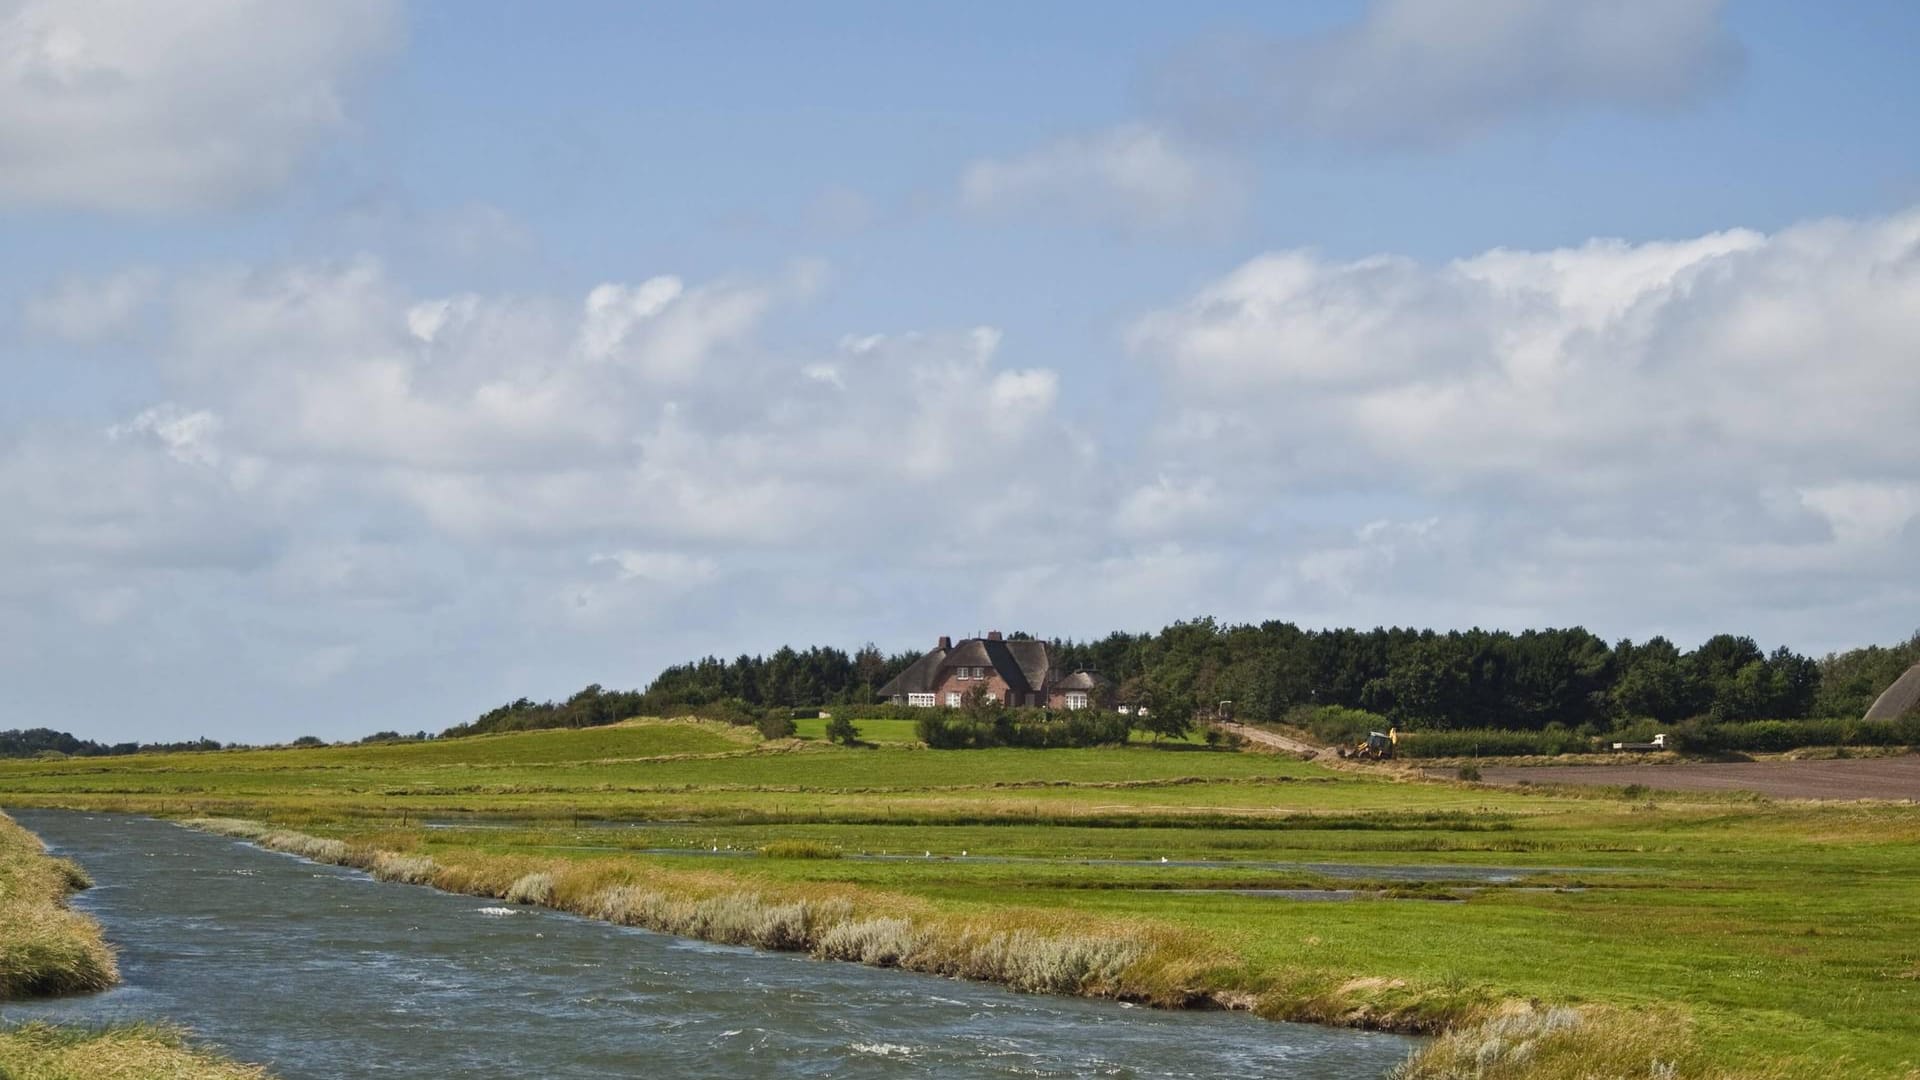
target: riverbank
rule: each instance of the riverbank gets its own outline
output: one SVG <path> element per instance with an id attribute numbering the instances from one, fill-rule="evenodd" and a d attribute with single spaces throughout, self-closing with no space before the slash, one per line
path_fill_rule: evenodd
<path id="1" fill-rule="evenodd" d="M 66 905 L 69 894 L 92 885 L 84 871 L 70 861 L 49 856 L 36 836 L 0 813 L 0 1013 L 6 1000 L 102 991 L 118 981 L 117 963 L 96 922 Z M 264 1071 L 227 1062 L 187 1044 L 178 1031 L 148 1024 L 83 1031 L 31 1023 L 15 1027 L 0 1026 L 0 1076 L 48 1080 L 99 1080 L 103 1078 L 191 1080 L 265 1080 Z"/>
<path id="2" fill-rule="evenodd" d="M 1393 1072 L 1395 1080 L 1637 1077 L 1759 1078 L 1779 1075 L 1764 1066 L 1724 1069 L 1705 1060 L 1684 1019 L 1665 1011 L 1630 1015 L 1614 1008 L 1551 1006 L 1500 998 L 1479 987 L 1411 986 L 1403 980 L 1355 979 L 1339 983 L 1254 977 L 1192 935 L 1170 934 L 1150 924 L 1055 917 L 1003 908 L 988 919 L 957 919 L 913 898 L 854 889 L 742 891 L 725 874 L 664 872 L 597 860 L 538 860 L 470 852 L 430 856 L 234 819 L 189 819 L 182 824 L 322 863 L 363 869 L 378 879 L 554 910 L 685 937 L 999 984 L 1029 992 L 1105 997 L 1169 1008 L 1242 1008 L 1272 1019 L 1442 1036 Z"/>

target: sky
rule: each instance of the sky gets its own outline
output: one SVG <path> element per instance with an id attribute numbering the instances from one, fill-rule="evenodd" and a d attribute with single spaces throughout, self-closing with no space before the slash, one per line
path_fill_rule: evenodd
<path id="1" fill-rule="evenodd" d="M 1811 653 L 1902 640 L 1920 626 L 1920 68 L 1920 5 L 1769 0 L 1385 0 L 1316 4 L 505 3 L 486 0 L 0 0 L 0 727 L 52 726 L 97 739 L 273 740 L 443 728 L 507 700 L 644 684 L 667 663 L 816 643 L 903 651 L 988 628 L 1083 638 L 1201 616 L 1322 626 L 1585 627 L 1609 639 L 1665 634 L 1686 647 L 1723 630 Z"/>

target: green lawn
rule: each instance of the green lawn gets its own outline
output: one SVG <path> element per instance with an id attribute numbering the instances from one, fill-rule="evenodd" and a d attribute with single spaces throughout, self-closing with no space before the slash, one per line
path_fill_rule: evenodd
<path id="1" fill-rule="evenodd" d="M 1626 799 L 1614 791 L 1536 793 L 1326 769 L 1283 756 L 1210 750 L 1195 744 L 1080 750 L 929 751 L 912 743 L 907 721 L 862 723 L 863 748 L 826 745 L 818 721 L 804 721 L 799 743 L 762 744 L 739 729 L 661 723 L 383 747 L 0 763 L 0 801 L 265 818 L 331 836 L 422 851 L 448 867 L 484 859 L 624 867 L 642 880 L 685 873 L 755 891 L 839 889 L 948 918 L 1142 924 L 1176 935 L 1212 956 L 1197 977 L 1217 988 L 1309 993 L 1362 980 L 1465 998 L 1611 1004 L 1635 1010 L 1678 1010 L 1706 1062 L 1730 1075 L 1907 1076 L 1920 1062 L 1920 849 L 1920 809 L 1910 805 L 1792 804 L 1729 794 Z M 1517 868 L 1517 882 L 1408 884 L 1389 870 L 1409 866 Z M 1322 903 L 1242 896 L 1225 888 L 1358 888 L 1363 900 Z M 841 851 L 841 859 L 784 859 L 752 854 L 783 840 Z M 494 827 L 421 830 L 418 818 L 438 816 Z M 1336 876 L 1310 863 L 1354 866 L 1357 876 Z"/>

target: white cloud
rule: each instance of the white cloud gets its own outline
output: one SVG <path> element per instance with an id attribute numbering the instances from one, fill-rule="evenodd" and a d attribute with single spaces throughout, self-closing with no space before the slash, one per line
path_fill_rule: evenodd
<path id="1" fill-rule="evenodd" d="M 0 204 L 149 212 L 227 206 L 285 184 L 316 140 L 348 129 L 344 86 L 365 63 L 396 46 L 401 31 L 398 0 L 336 0 L 323 4 L 278 3 L 273 0 L 199 0 L 160 5 L 132 0 L 15 0 L 0 6 Z"/>
<path id="2" fill-rule="evenodd" d="M 1275 132 L 1342 142 L 1435 145 L 1464 140 L 1527 114 L 1574 108 L 1660 109 L 1690 102 L 1722 84 L 1740 69 L 1744 52 L 1722 20 L 1719 0 L 1376 0 L 1359 21 L 1309 36 L 1281 39 L 1243 36 L 1204 43 L 1177 57 L 1159 74 L 1159 93 L 1183 123 L 1224 133 Z"/>
<path id="3" fill-rule="evenodd" d="M 1359 597 L 1373 580 L 1392 582 L 1410 608 L 1422 592 L 1463 598 L 1468 610 L 1665 612 L 1681 623 L 1751 605 L 1763 620 L 1786 608 L 1835 607 L 1871 595 L 1886 619 L 1889 582 L 1912 557 L 1920 473 L 1920 399 L 1920 210 L 1877 220 L 1810 222 L 1767 235 L 1739 230 L 1662 244 L 1598 241 L 1558 251 L 1496 251 L 1435 266 L 1392 255 L 1339 262 L 1298 251 L 1262 256 L 1132 327 L 1130 344 L 1163 377 L 1168 406 L 1154 436 L 1159 455 L 1217 480 L 1224 498 L 1303 505 L 1330 492 L 1408 509 L 1407 521 L 1434 520 L 1437 532 L 1386 559 L 1378 540 L 1305 546 L 1293 579 Z"/>
<path id="4" fill-rule="evenodd" d="M 109 438 L 118 439 L 151 436 L 177 461 L 206 466 L 219 465 L 220 455 L 215 444 L 221 425 L 217 416 L 205 410 L 187 412 L 169 403 L 145 410 L 126 424 L 109 428 Z"/>
<path id="5" fill-rule="evenodd" d="M 1241 213 L 1247 195 L 1241 169 L 1227 159 L 1184 146 L 1161 130 L 1130 124 L 1093 135 L 1064 138 L 1015 157 L 980 159 L 966 166 L 959 183 L 961 206 L 982 215 L 1021 216 L 1112 226 L 1128 232 L 1210 229 L 1230 223 Z"/>

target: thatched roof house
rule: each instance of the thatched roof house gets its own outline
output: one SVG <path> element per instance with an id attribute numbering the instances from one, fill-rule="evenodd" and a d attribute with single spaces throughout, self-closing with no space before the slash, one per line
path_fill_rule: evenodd
<path id="1" fill-rule="evenodd" d="M 1920 663 L 1910 668 L 1878 697 L 1865 714 L 1865 720 L 1897 719 L 1920 709 Z"/>
<path id="2" fill-rule="evenodd" d="M 933 649 L 876 692 L 883 700 L 918 707 L 959 707 L 976 688 L 994 701 L 1016 706 L 1080 709 L 1094 707 L 1107 698 L 1112 684 L 1098 673 L 1066 670 L 1059 666 L 1049 643 L 1030 639 L 1007 639 L 995 630 L 984 637 L 956 641 L 943 635 Z"/>

